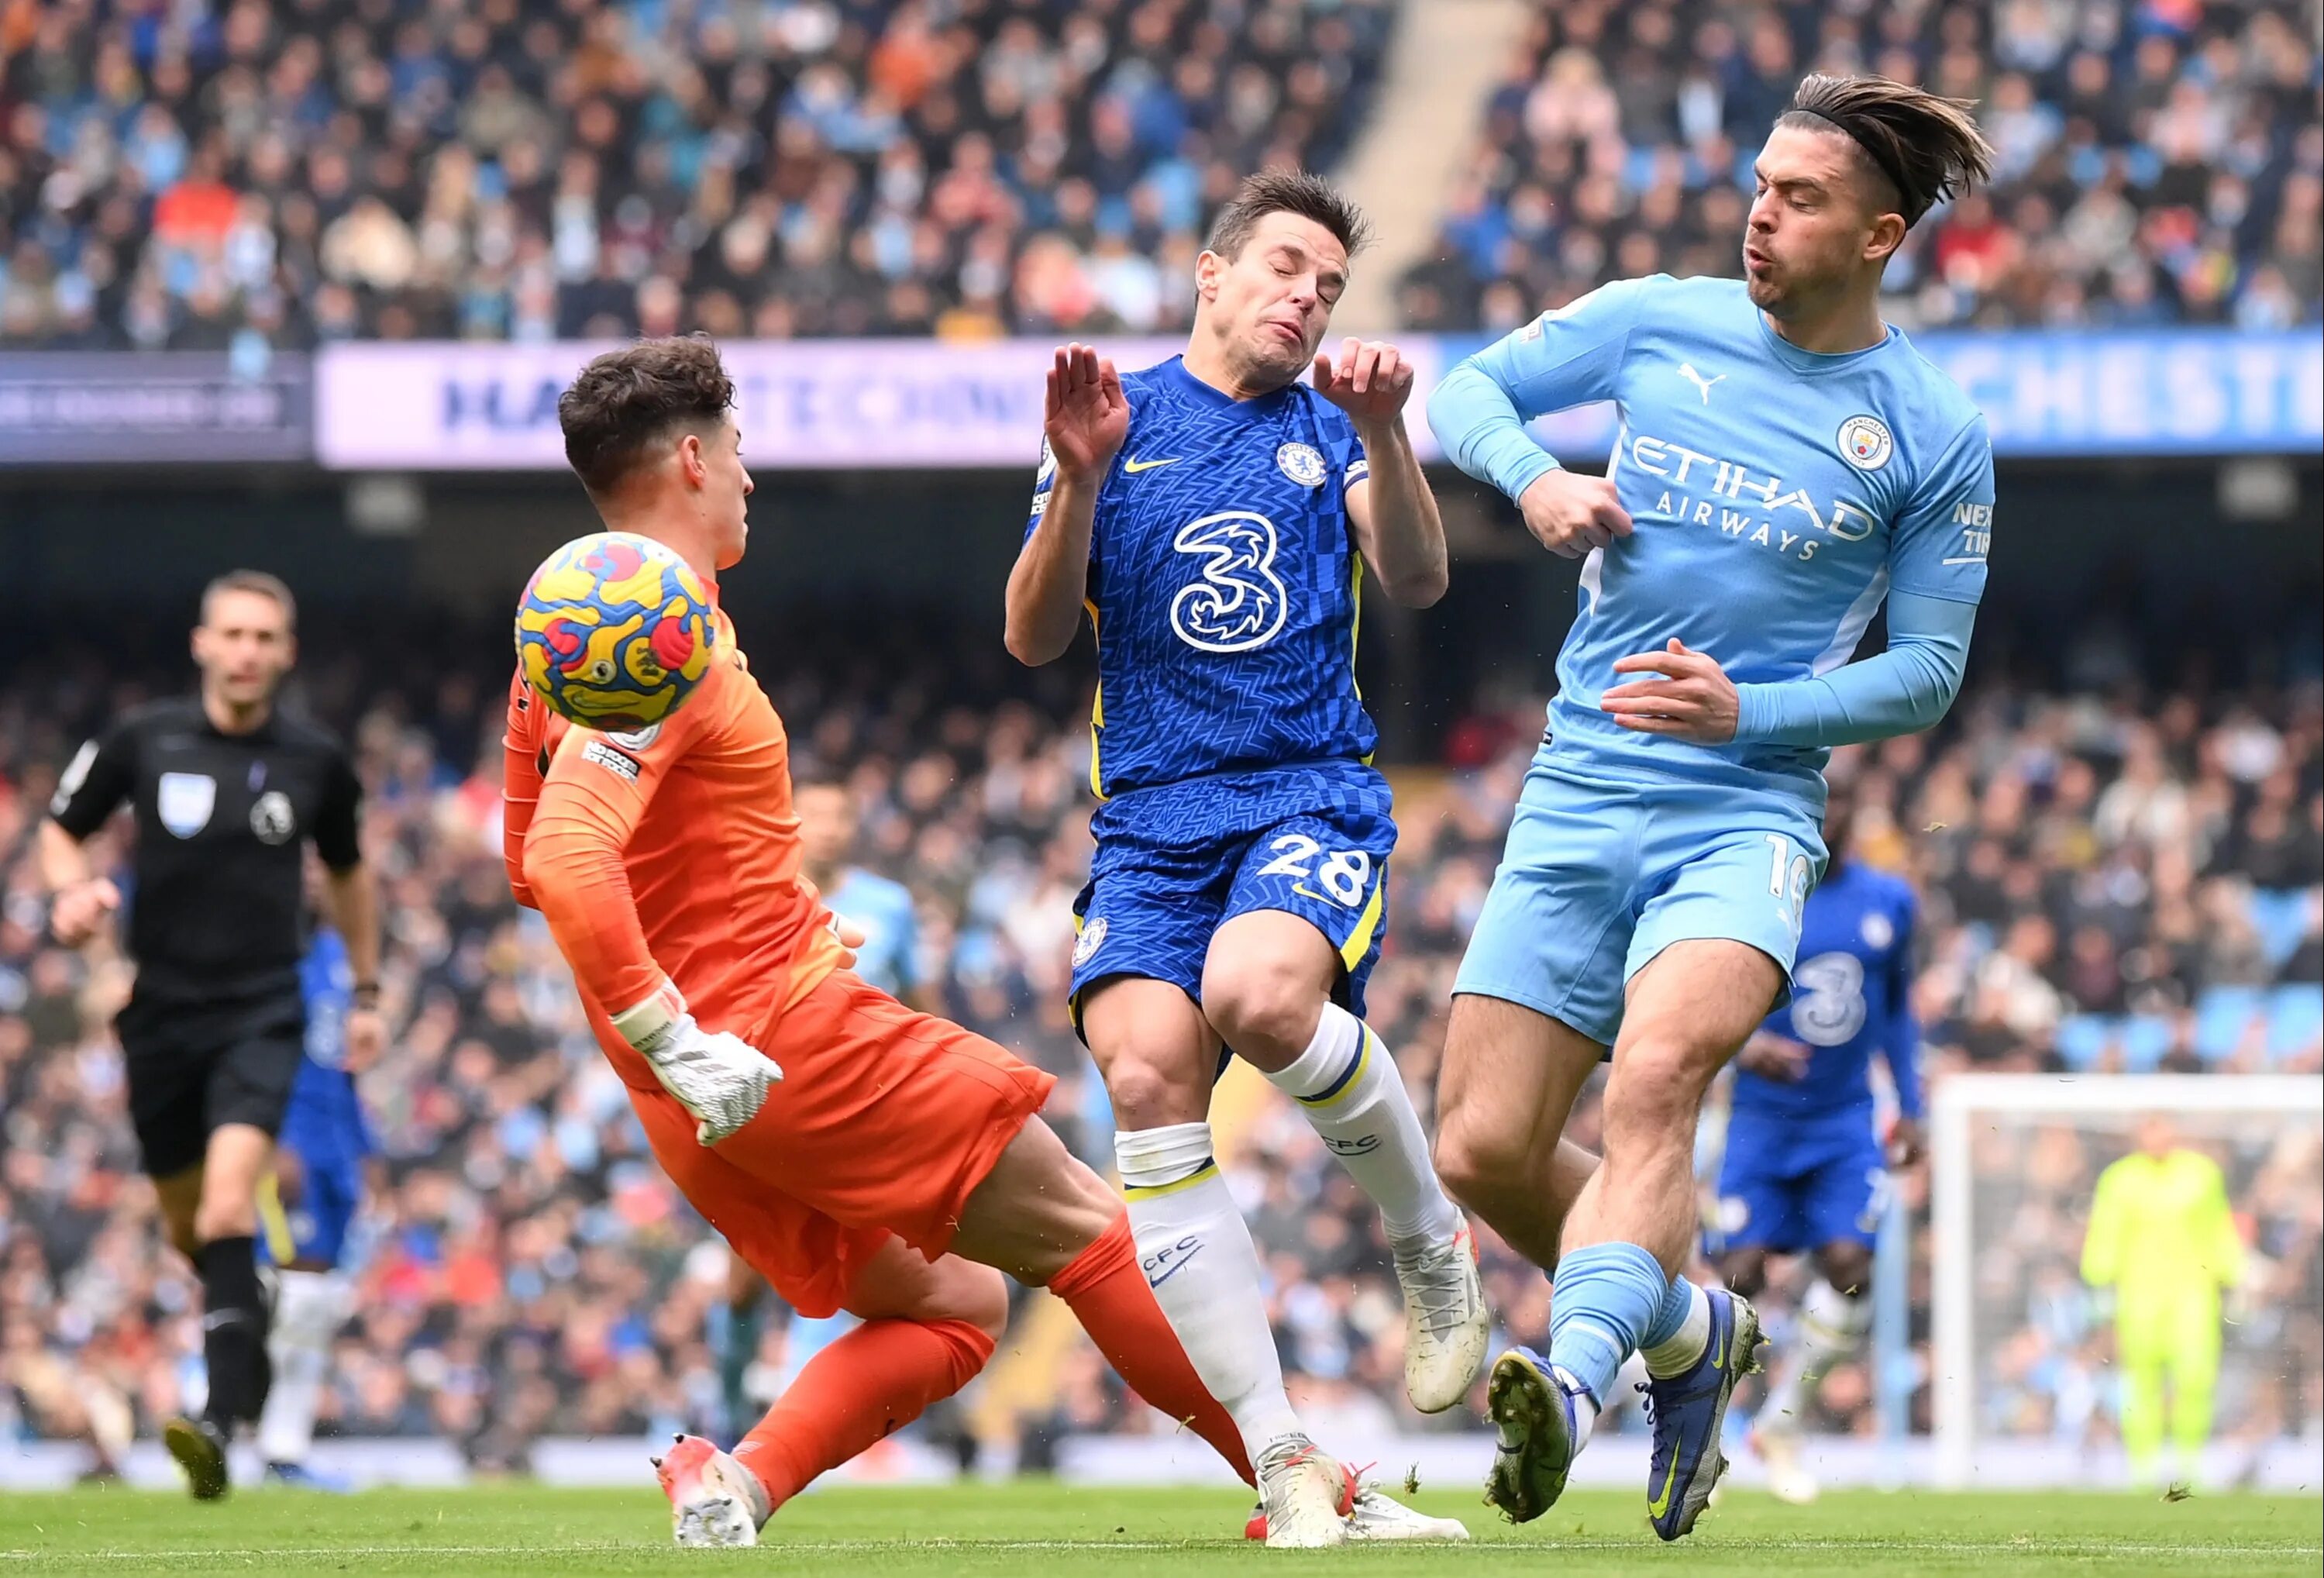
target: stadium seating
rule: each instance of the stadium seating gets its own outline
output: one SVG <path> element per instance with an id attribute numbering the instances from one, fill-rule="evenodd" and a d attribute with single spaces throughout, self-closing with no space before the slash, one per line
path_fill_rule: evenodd
<path id="1" fill-rule="evenodd" d="M 630 0 L 407 8 L 375 0 L 209 1 L 133 13 L 77 4 L 0 6 L 0 343 L 66 348 L 233 348 L 249 353 L 349 337 L 530 338 L 702 328 L 722 335 L 1087 333 L 1172 328 L 1185 320 L 1185 277 L 1209 213 L 1240 174 L 1270 161 L 1333 166 L 1370 108 L 1396 0 L 1283 0 L 1157 5 L 797 0 L 745 13 Z M 1610 277 L 1652 272 L 1734 273 L 1750 154 L 1802 70 L 1877 69 L 1978 98 L 2002 161 L 1997 188 L 1923 224 L 1890 277 L 1897 316 L 1916 323 L 2313 322 L 2324 296 L 2324 147 L 2312 40 L 2289 7 L 2135 5 L 1766 8 L 1732 0 L 1536 0 L 1532 34 L 1489 103 L 1470 172 L 1448 197 L 1441 237 L 1403 281 L 1399 306 L 1410 328 L 1505 329 Z"/>
<path id="2" fill-rule="evenodd" d="M 590 1042 L 544 928 L 507 900 L 498 854 L 498 798 L 491 675 L 448 672 L 384 685 L 361 641 L 317 632 L 306 669 L 310 695 L 357 740 L 396 946 L 387 981 L 395 1049 L 365 1086 L 390 1163 L 357 1317 L 343 1342 L 325 1430 L 355 1435 L 447 1434 L 483 1464 L 518 1463 L 535 1435 L 702 1425 L 716 1394 L 709 1341 L 724 1284 L 703 1228 L 650 1164 L 619 1084 Z M 2324 715 L 2314 689 L 2235 697 L 2153 697 L 2105 707 L 2007 690 L 1971 695 L 1939 734 L 1842 755 L 1835 774 L 1854 788 L 1862 857 L 1913 872 L 1923 894 L 1919 987 L 1932 1079 L 1960 1069 L 2324 1069 L 2323 895 Z M 773 686 L 803 767 L 844 775 L 862 804 L 865 860 L 908 880 L 920 902 L 926 998 L 1063 1076 L 1049 1114 L 1073 1146 L 1102 1162 L 1111 1149 L 1104 1099 L 1060 1009 L 1071 898 L 1083 875 L 1086 734 L 1070 701 L 1034 706 L 968 690 L 935 635 L 822 672 L 793 669 Z M 177 1396 L 178 1357 L 199 1347 L 183 1315 L 186 1270 L 161 1250 L 132 1154 L 109 1020 L 123 970 L 45 946 L 21 904 L 0 914 L 0 1102 L 10 1143 L 0 1176 L 0 1321 L 36 1318 L 57 1354 L 155 1413 Z M 1224 1151 L 1279 1281 L 1276 1313 L 1291 1361 L 1405 1426 L 1393 1287 L 1374 1221 L 1307 1128 L 1260 1089 L 1235 1093 Z M 1508 743 L 1471 767 L 1405 774 L 1394 927 L 1370 994 L 1374 1017 L 1428 1113 L 1452 970 L 1492 869 L 1530 736 L 1520 706 L 1447 735 Z M 0 825 L 35 814 L 76 736 L 31 696 L 78 697 L 77 728 L 168 681 L 169 669 L 94 686 L 27 669 L 0 716 Z M 1488 1291 L 1512 1339 L 1540 1337 L 1539 1277 L 1488 1241 Z M 1044 1438 L 1091 1426 L 1085 1407 L 1065 1405 L 1027 1424 Z M 2252 900 L 2285 871 L 2309 873 L 2295 903 Z M 761 1385 L 783 1373 L 786 1339 L 778 1326 L 762 1349 Z M 2244 926 L 2197 926 L 2197 906 L 2242 906 Z M 488 652 L 482 635 L 429 650 Z M 1136 1427 L 1118 1391 L 1106 1419 Z M 1010 1398 L 1045 1395 L 1020 1372 Z"/>
<path id="3" fill-rule="evenodd" d="M 78 348 L 284 346 L 355 337 L 533 338 L 705 328 L 718 334 L 994 334 L 1011 329 L 1145 329 L 1185 320 L 1185 277 L 1208 213 L 1244 172 L 1266 163 L 1333 163 L 1368 106 L 1393 7 L 1387 0 L 1151 5 L 802 0 L 747 9 L 606 0 L 410 7 L 377 0 L 211 1 L 121 11 L 83 3 L 0 6 L 0 342 Z"/>
<path id="4" fill-rule="evenodd" d="M 1912 324 L 2143 326 L 2169 320 L 2273 327 L 2316 320 L 2323 297 L 2324 127 L 2319 121 L 2313 23 L 2292 7 L 2108 4 L 1766 5 L 1736 0 L 1668 0 L 1616 6 L 1595 0 L 1535 0 L 1532 33 L 1489 105 L 1467 177 L 1450 197 L 1438 242 L 1402 282 L 1403 318 L 1415 327 L 1507 330 L 1609 280 L 1655 272 L 1737 275 L 1751 159 L 1803 72 L 1874 70 L 1974 100 L 1999 159 L 1994 188 L 1925 219 L 1888 272 L 1891 314 Z"/>

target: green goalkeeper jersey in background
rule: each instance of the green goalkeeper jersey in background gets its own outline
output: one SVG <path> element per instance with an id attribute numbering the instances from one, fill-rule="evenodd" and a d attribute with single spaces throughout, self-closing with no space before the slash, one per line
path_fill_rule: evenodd
<path id="1" fill-rule="evenodd" d="M 2082 1259 L 2084 1281 L 2116 1289 L 2118 1311 L 2126 1316 L 2144 1306 L 2196 1299 L 2215 1310 L 2222 1289 L 2232 1287 L 2241 1278 L 2245 1249 L 2235 1223 L 2223 1176 L 2214 1161 L 2193 1150 L 2175 1149 L 2160 1158 L 2141 1151 L 2117 1160 L 2103 1172 L 2097 1186 Z"/>

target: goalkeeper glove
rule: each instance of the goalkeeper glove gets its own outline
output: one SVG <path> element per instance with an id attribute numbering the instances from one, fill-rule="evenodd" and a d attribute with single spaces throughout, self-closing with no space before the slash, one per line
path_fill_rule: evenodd
<path id="1" fill-rule="evenodd" d="M 782 1072 L 774 1061 L 733 1034 L 704 1030 L 687 1010 L 685 1000 L 673 983 L 665 978 L 653 995 L 611 1018 L 613 1028 L 646 1061 L 659 1083 L 697 1121 L 696 1142 L 712 1147 L 747 1125 L 763 1107 L 770 1084 L 781 1079 Z"/>

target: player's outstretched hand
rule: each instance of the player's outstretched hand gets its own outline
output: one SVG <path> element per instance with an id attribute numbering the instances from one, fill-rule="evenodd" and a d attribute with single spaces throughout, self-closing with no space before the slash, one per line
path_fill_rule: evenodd
<path id="1" fill-rule="evenodd" d="M 1738 1055 L 1737 1062 L 1744 1071 L 1781 1083 L 1796 1083 L 1806 1075 L 1812 1052 L 1804 1044 L 1788 1038 L 1766 1033 L 1754 1033 Z"/>
<path id="2" fill-rule="evenodd" d="M 118 910 L 121 902 L 118 888 L 110 879 L 97 877 L 60 891 L 56 896 L 51 912 L 51 928 L 58 942 L 67 947 L 79 947 L 90 940 L 107 919 Z"/>
<path id="3" fill-rule="evenodd" d="M 1057 350 L 1047 379 L 1044 434 L 1059 471 L 1084 480 L 1093 479 L 1102 473 L 1126 439 L 1130 412 L 1115 365 L 1089 346 L 1075 342 Z"/>
<path id="4" fill-rule="evenodd" d="M 1527 529 L 1544 547 L 1563 558 L 1580 558 L 1632 534 L 1632 518 L 1619 503 L 1614 483 L 1609 478 L 1579 475 L 1556 468 L 1543 475 L 1525 489 L 1517 503 Z"/>
<path id="5" fill-rule="evenodd" d="M 696 1120 L 696 1141 L 706 1147 L 715 1145 L 746 1126 L 765 1104 L 770 1087 L 784 1076 L 775 1061 L 731 1032 L 704 1030 L 689 1011 L 676 984 L 665 978 L 652 994 L 633 1007 L 610 1016 L 612 1026 L 644 1059 L 660 1084 Z"/>
<path id="6" fill-rule="evenodd" d="M 1313 369 L 1314 387 L 1323 398 L 1345 411 L 1359 428 L 1387 422 L 1398 416 L 1411 393 L 1415 372 L 1395 346 L 1380 341 L 1362 341 L 1351 337 L 1344 340 L 1336 362 L 1328 353 L 1318 352 Z"/>
<path id="7" fill-rule="evenodd" d="M 1737 689 L 1716 660 L 1673 638 L 1663 651 L 1637 654 L 1618 660 L 1612 667 L 1619 674 L 1659 673 L 1663 678 L 1629 681 L 1604 691 L 1600 706 L 1621 727 L 1709 744 L 1727 743 L 1735 738 L 1740 706 Z"/>
<path id="8" fill-rule="evenodd" d="M 377 1007 L 354 1007 L 347 1010 L 343 1021 L 342 1066 L 349 1075 L 361 1075 L 373 1066 L 384 1049 L 386 1039 L 385 1019 Z"/>
<path id="9" fill-rule="evenodd" d="M 1924 1145 L 1921 1125 L 1918 1121 L 1899 1115 L 1894 1120 L 1888 1139 L 1889 1165 L 1895 1170 L 1908 1169 L 1918 1164 L 1924 1155 Z"/>
<path id="10" fill-rule="evenodd" d="M 838 969 L 853 970 L 858 961 L 858 953 L 867 940 L 867 935 L 860 925 L 835 912 L 831 918 L 829 929 L 843 951 Z"/>

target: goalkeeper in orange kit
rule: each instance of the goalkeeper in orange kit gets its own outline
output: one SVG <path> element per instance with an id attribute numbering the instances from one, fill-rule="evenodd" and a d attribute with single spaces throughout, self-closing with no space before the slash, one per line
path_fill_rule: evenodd
<path id="1" fill-rule="evenodd" d="M 744 664 L 721 612 L 717 658 L 684 705 L 653 728 L 617 734 L 569 727 L 516 679 L 506 735 L 506 863 L 518 900 L 540 909 L 572 971 L 600 1045 L 625 1083 L 658 1160 L 703 1216 L 802 1314 L 850 1310 L 865 1323 L 820 1352 L 731 1456 L 687 1435 L 658 1463 L 680 1545 L 752 1546 L 767 1518 L 804 1486 L 964 1386 L 990 1359 L 1008 1310 L 1001 1271 L 1060 1296 L 1121 1375 L 1147 1401 L 1192 1426 L 1250 1482 L 1239 1432 L 1201 1384 L 1147 1286 L 1119 1199 L 1037 1116 L 1055 1081 L 982 1037 L 905 1007 L 852 974 L 831 914 L 802 879 L 783 725 Z M 648 341 L 595 359 L 559 401 L 567 456 L 609 527 L 653 538 L 679 553 L 708 586 L 742 554 L 751 481 L 740 459 L 730 382 L 708 340 Z"/>

